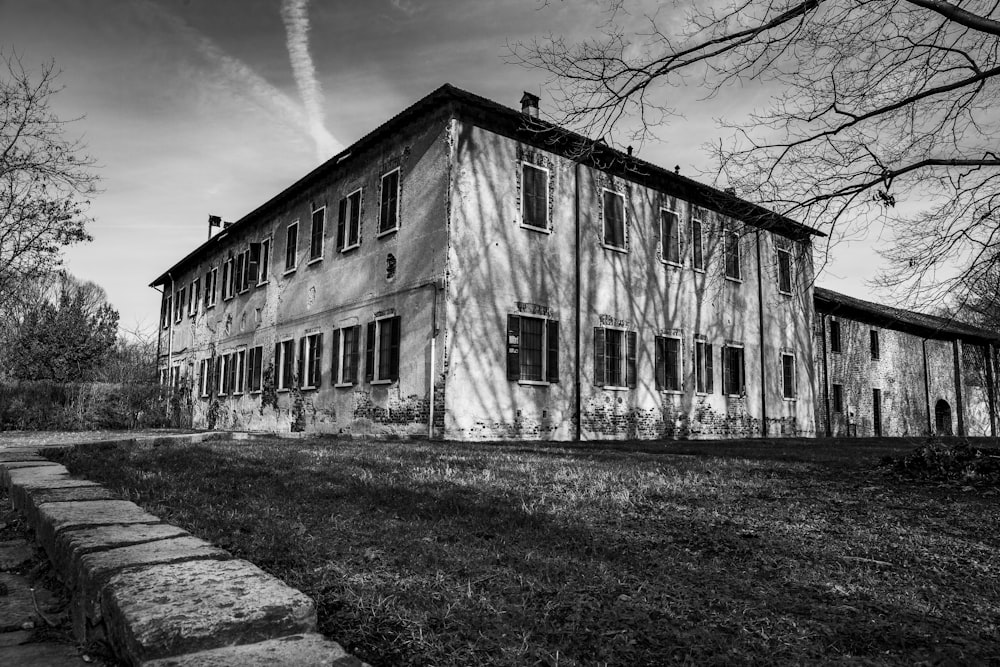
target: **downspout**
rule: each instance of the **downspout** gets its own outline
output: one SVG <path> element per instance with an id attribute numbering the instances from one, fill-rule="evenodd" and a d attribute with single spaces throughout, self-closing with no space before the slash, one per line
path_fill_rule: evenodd
<path id="1" fill-rule="evenodd" d="M 953 341 L 954 372 L 955 374 L 955 385 L 957 404 L 957 435 L 962 436 L 966 436 L 965 427 L 964 410 L 963 379 L 964 373 L 962 355 L 962 345 L 960 339 L 956 338 Z"/>
<path id="2" fill-rule="evenodd" d="M 992 438 L 997 438 L 996 409 L 996 395 L 994 381 L 994 367 L 995 349 L 992 343 L 987 343 L 986 352 L 987 353 L 986 366 L 987 393 L 990 418 L 990 434 Z"/>
<path id="3" fill-rule="evenodd" d="M 821 320 L 822 324 L 821 329 L 822 357 L 823 381 L 824 385 L 823 389 L 826 420 L 826 437 L 832 437 L 832 416 L 830 403 L 829 390 L 830 389 L 828 368 L 827 349 L 826 314 L 821 314 Z"/>
<path id="4" fill-rule="evenodd" d="M 574 423 L 574 441 L 580 442 L 582 437 L 581 356 L 580 352 L 582 327 L 581 274 L 580 231 L 581 226 L 580 213 L 580 162 L 576 161 L 574 167 L 575 172 L 574 185 L 575 189 L 574 198 L 574 252 L 575 270 L 574 274 L 575 286 L 575 325 L 574 358 L 575 369 L 574 376 Z"/>
<path id="5" fill-rule="evenodd" d="M 761 426 L 762 436 L 766 438 L 768 434 L 766 402 L 767 391 L 766 386 L 766 363 L 764 325 L 765 323 L 762 278 L 761 243 L 760 228 L 756 232 L 757 269 L 759 312 L 760 346 L 761 386 Z"/>
<path id="6" fill-rule="evenodd" d="M 438 334 L 437 319 L 437 303 L 438 281 L 436 280 L 425 284 L 432 289 L 431 335 L 430 342 L 429 396 L 428 439 L 433 439 L 434 435 L 435 401 L 436 381 L 436 338 Z"/>
<path id="7" fill-rule="evenodd" d="M 927 412 L 927 416 L 928 436 L 934 436 L 934 424 L 932 414 L 929 384 L 929 369 L 927 359 L 926 343 L 928 339 L 924 338 L 922 341 L 922 346 L 924 373 L 925 397 L 925 405 Z"/>

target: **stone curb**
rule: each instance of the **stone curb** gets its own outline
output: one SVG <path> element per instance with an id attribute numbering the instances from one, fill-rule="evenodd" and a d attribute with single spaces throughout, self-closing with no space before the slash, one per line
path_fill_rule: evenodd
<path id="1" fill-rule="evenodd" d="M 54 446 L 4 448 L 0 440 L 0 481 L 8 491 L 14 508 L 23 514 L 70 592 L 74 633 L 79 642 L 106 640 L 119 658 L 130 665 L 169 666 L 252 667 L 256 665 L 323 665 L 341 667 L 368 667 L 347 653 L 337 644 L 316 633 L 316 606 L 309 597 L 249 563 L 162 521 L 133 503 L 117 499 L 110 491 L 92 482 L 71 478 L 64 466 L 45 460 L 37 452 Z M 100 444 L 161 444 L 230 438 L 231 434 L 209 432 L 102 440 Z"/>

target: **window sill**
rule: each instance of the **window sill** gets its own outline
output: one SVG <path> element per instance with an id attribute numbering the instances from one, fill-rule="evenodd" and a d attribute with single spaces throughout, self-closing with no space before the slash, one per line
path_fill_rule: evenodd
<path id="1" fill-rule="evenodd" d="M 531 231 L 547 235 L 552 235 L 552 230 L 547 227 L 540 227 L 527 224 L 522 222 L 518 224 L 520 228 Z"/>
<path id="2" fill-rule="evenodd" d="M 602 247 L 606 250 L 608 250 L 624 254 L 628 254 L 628 247 L 620 247 L 607 244 L 602 242 Z"/>
<path id="3" fill-rule="evenodd" d="M 660 259 L 661 264 L 670 267 L 681 269 L 683 268 L 683 264 L 675 261 L 667 260 Z"/>
<path id="4" fill-rule="evenodd" d="M 703 274 L 707 273 L 705 268 L 693 267 L 693 271 L 697 273 Z"/>
<path id="5" fill-rule="evenodd" d="M 387 385 L 392 384 L 395 380 L 385 379 L 376 379 L 370 381 L 369 384 L 374 385 Z"/>
<path id="6" fill-rule="evenodd" d="M 318 389 L 318 387 L 316 386 L 302 386 L 301 388 L 300 386 L 300 391 L 314 391 Z"/>
<path id="7" fill-rule="evenodd" d="M 318 256 L 320 257 L 311 258 L 308 263 L 307 261 L 307 266 L 310 266 L 320 262 L 323 260 L 323 256 Z"/>
<path id="8" fill-rule="evenodd" d="M 603 385 L 601 388 L 605 390 L 614 391 L 628 391 L 632 388 L 625 386 L 621 386 Z"/>
<path id="9" fill-rule="evenodd" d="M 256 283 L 256 287 L 260 287 L 268 284 L 270 282 L 267 280 L 264 281 Z"/>
<path id="10" fill-rule="evenodd" d="M 284 274 L 281 275 L 286 276 L 295 272 L 297 267 L 292 267 L 290 268 L 286 268 L 283 273 Z"/>
<path id="11" fill-rule="evenodd" d="M 726 275 L 724 280 L 729 281 L 735 283 L 741 284 L 745 281 L 743 279 L 738 277 L 734 277 Z"/>
<path id="12" fill-rule="evenodd" d="M 793 403 L 797 401 L 797 397 L 783 397 L 783 401 L 789 402 L 793 402 Z"/>
<path id="13" fill-rule="evenodd" d="M 234 391 L 232 395 L 235 397 L 242 396 L 244 392 L 241 391 L 239 392 Z"/>
<path id="14" fill-rule="evenodd" d="M 353 382 L 349 382 L 345 383 L 338 383 L 334 385 L 334 388 L 340 389 L 345 388 L 351 388 L 355 385 L 354 384 Z"/>
<path id="15" fill-rule="evenodd" d="M 253 389 L 249 391 L 249 394 L 254 395 L 258 395 L 262 393 L 262 389 Z"/>
<path id="16" fill-rule="evenodd" d="M 354 250 L 360 248 L 360 242 L 359 242 L 349 246 L 346 246 L 339 251 L 342 253 L 346 253 Z"/>
<path id="17" fill-rule="evenodd" d="M 206 311 L 214 308 L 216 304 L 214 303 L 210 304 L 212 305 L 206 305 L 205 309 Z"/>
<path id="18" fill-rule="evenodd" d="M 378 232 L 376 235 L 376 238 L 381 238 L 396 233 L 399 229 L 398 225 L 393 228 Z"/>
<path id="19" fill-rule="evenodd" d="M 792 292 L 779 289 L 778 292 L 781 295 L 789 297 L 793 296 Z"/>
<path id="20" fill-rule="evenodd" d="M 288 388 L 279 388 L 275 390 L 278 393 L 287 393 L 291 390 Z"/>
<path id="21" fill-rule="evenodd" d="M 675 395 L 680 395 L 684 393 L 684 391 L 680 389 L 660 389 L 659 392 L 661 393 Z"/>
<path id="22" fill-rule="evenodd" d="M 551 384 L 549 381 L 535 380 L 518 380 L 518 385 L 533 386 L 548 386 Z"/>

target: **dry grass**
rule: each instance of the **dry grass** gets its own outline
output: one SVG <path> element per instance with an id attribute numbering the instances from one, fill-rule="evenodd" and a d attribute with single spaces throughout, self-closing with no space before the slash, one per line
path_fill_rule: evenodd
<path id="1" fill-rule="evenodd" d="M 900 481 L 876 464 L 883 455 L 907 453 L 915 443 L 866 441 L 553 445 L 262 440 L 243 443 L 122 447 L 87 446 L 59 454 L 72 471 L 104 483 L 167 519 L 256 563 L 317 599 L 321 629 L 360 657 L 379 665 L 455 665 L 866 664 L 999 663 L 1000 575 L 997 497 L 987 491 Z"/>

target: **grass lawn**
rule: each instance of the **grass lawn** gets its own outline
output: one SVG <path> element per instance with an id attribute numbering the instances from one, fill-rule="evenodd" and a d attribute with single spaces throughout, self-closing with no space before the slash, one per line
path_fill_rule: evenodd
<path id="1" fill-rule="evenodd" d="M 320 630 L 374 665 L 471 665 L 852 664 L 1000 664 L 1000 497 L 991 489 L 903 481 L 876 465 L 881 457 L 912 452 L 914 442 L 812 441 L 557 445 L 504 443 L 475 444 L 310 440 L 259 440 L 153 446 L 87 446 L 55 454 L 74 472 L 100 482 L 170 521 L 247 559 L 312 596 L 318 603 Z"/>

